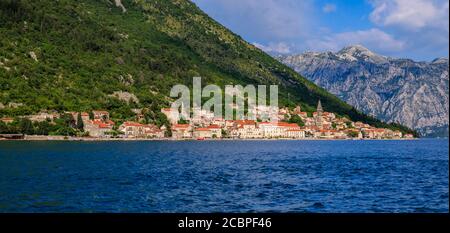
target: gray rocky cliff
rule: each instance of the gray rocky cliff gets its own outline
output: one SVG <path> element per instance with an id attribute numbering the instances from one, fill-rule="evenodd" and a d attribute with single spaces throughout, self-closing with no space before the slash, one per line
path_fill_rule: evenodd
<path id="1" fill-rule="evenodd" d="M 430 62 L 417 62 L 407 59 L 399 59 L 378 55 L 361 46 L 348 46 L 337 53 L 327 52 L 322 53 L 308 52 L 299 55 L 277 56 L 279 60 L 291 67 L 304 76 L 364 112 L 388 122 L 397 122 L 417 130 L 424 136 L 448 136 L 449 114 L 449 63 L 447 58 L 440 58 Z"/>

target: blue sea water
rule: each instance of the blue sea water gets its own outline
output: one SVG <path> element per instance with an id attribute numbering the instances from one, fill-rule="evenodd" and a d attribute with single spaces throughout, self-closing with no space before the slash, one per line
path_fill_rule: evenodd
<path id="1" fill-rule="evenodd" d="M 449 212 L 449 206 L 449 145 L 447 139 L 422 139 L 409 141 L 163 141 L 129 142 L 38 142 L 6 141 L 0 142 L 0 212 L 321 212 L 355 212 L 362 213 L 385 212 Z"/>

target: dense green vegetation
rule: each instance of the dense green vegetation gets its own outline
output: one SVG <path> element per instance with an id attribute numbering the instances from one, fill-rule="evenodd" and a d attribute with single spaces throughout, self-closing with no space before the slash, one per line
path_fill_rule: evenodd
<path id="1" fill-rule="evenodd" d="M 82 137 L 84 135 L 81 129 L 77 129 L 75 122 L 71 114 L 63 114 L 60 119 L 56 119 L 55 122 L 46 121 L 40 122 L 32 122 L 28 119 L 24 118 L 18 118 L 14 119 L 13 123 L 9 124 L 4 124 L 6 123 L 0 121 L 0 133 L 5 134 L 11 133 L 13 134 L 17 133 L 31 135 L 52 135 L 73 136 L 77 135 Z"/>
<path id="2" fill-rule="evenodd" d="M 363 114 L 299 75 L 294 71 L 248 43 L 210 18 L 188 0 L 163 0 L 155 1 L 133 0 L 122 0 L 128 12 L 124 13 L 108 0 L 39 0 L 0 0 L 0 101 L 5 107 L 0 107 L 0 117 L 25 115 L 47 109 L 61 111 L 89 111 L 93 109 L 104 109 L 110 111 L 112 119 L 118 122 L 135 118 L 132 108 L 147 108 L 146 119 L 161 124 L 164 120 L 159 111 L 160 107 L 168 106 L 171 100 L 167 97 L 172 86 L 178 84 L 190 85 L 194 76 L 202 76 L 204 85 L 215 83 L 220 86 L 228 84 L 280 84 L 280 104 L 291 107 L 300 104 L 305 111 L 311 112 L 320 98 L 326 111 L 334 112 L 341 116 L 346 116 L 355 121 L 362 121 L 378 127 L 384 127 L 400 129 L 404 132 L 412 132 L 401 125 L 387 125 Z M 127 103 L 109 95 L 116 91 L 125 91 L 136 95 L 140 103 Z M 7 107 L 11 103 L 23 104 L 15 107 Z M 38 60 L 33 59 L 33 52 Z"/>
<path id="3" fill-rule="evenodd" d="M 348 136 L 353 138 L 357 138 L 358 136 L 358 132 L 353 131 L 349 131 L 351 132 L 348 132 Z"/>
<path id="4" fill-rule="evenodd" d="M 303 121 L 300 116 L 296 115 L 292 115 L 289 119 L 288 122 L 290 123 L 294 123 L 302 127 L 303 126 L 305 125 Z"/>

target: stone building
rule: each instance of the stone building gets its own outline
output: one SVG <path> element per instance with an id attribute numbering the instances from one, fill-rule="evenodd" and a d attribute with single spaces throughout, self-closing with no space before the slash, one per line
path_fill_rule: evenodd
<path id="1" fill-rule="evenodd" d="M 172 129 L 172 137 L 175 139 L 192 138 L 192 129 L 190 125 L 188 124 L 174 124 L 171 129 Z"/>

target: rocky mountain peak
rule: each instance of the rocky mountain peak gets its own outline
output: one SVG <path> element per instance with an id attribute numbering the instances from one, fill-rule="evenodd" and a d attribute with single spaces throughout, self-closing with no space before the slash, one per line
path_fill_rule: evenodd
<path id="1" fill-rule="evenodd" d="M 419 131 L 424 136 L 448 136 L 449 116 L 449 79 L 448 58 L 438 58 L 430 62 L 419 62 L 404 58 L 392 58 L 379 55 L 360 45 L 352 45 L 344 48 L 337 53 L 327 52 L 317 53 L 311 52 L 295 55 L 281 57 L 278 59 L 315 83 L 336 95 L 359 110 L 388 122 L 398 122 Z"/>
<path id="2" fill-rule="evenodd" d="M 354 45 L 350 45 L 345 47 L 338 52 L 339 53 L 357 54 L 359 53 L 370 54 L 370 55 L 374 54 L 374 53 L 370 51 L 370 50 L 363 46 L 358 44 Z"/>
<path id="3" fill-rule="evenodd" d="M 384 56 L 379 55 L 373 52 L 361 45 L 351 45 L 344 48 L 335 54 L 339 57 L 339 58 L 348 61 L 356 61 L 360 60 L 372 62 L 377 63 L 384 63 L 388 62 L 388 59 Z"/>
<path id="4" fill-rule="evenodd" d="M 447 64 L 449 63 L 449 59 L 447 58 L 437 58 L 432 61 L 433 64 L 443 64 L 447 63 Z"/>

